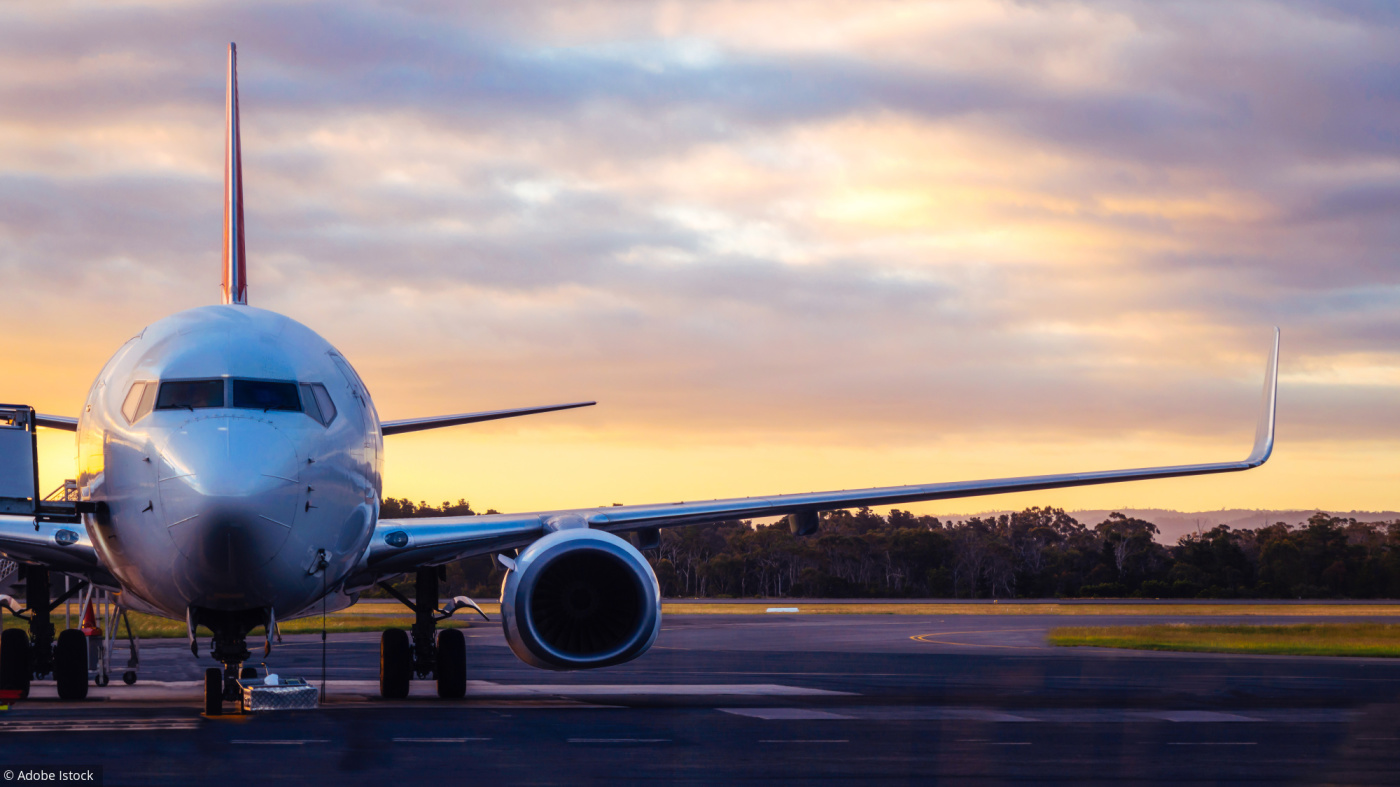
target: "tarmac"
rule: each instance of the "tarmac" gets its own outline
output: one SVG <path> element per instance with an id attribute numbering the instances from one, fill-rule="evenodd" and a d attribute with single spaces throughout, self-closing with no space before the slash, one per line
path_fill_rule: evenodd
<path id="1" fill-rule="evenodd" d="M 466 700 L 440 701 L 431 682 L 415 680 L 408 700 L 382 701 L 377 694 L 378 634 L 333 634 L 325 644 L 325 702 L 317 710 L 203 718 L 200 676 L 211 660 L 192 657 L 184 640 L 144 640 L 139 682 L 92 688 L 87 702 L 58 702 L 51 682 L 36 682 L 31 697 L 0 716 L 0 772 L 37 765 L 99 768 L 104 784 L 286 783 L 333 778 L 337 784 L 403 784 L 413 780 L 517 784 L 803 782 L 842 783 L 1085 783 L 1098 782 L 1346 784 L 1400 783 L 1400 660 L 1184 654 L 1048 647 L 1044 635 L 1055 626 L 1136 624 L 1193 620 L 1190 616 L 669 615 L 654 649 L 628 665 L 588 672 L 544 672 L 522 665 L 505 645 L 499 624 L 480 622 L 466 632 L 470 678 Z M 315 634 L 286 637 L 265 661 L 268 670 L 322 685 L 322 640 Z M 1328 619 L 1286 617 L 1277 623 Z"/>

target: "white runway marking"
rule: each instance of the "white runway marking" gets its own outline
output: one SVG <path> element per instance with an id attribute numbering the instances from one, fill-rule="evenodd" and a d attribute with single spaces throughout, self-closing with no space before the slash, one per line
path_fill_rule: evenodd
<path id="1" fill-rule="evenodd" d="M 847 720 L 855 717 L 825 711 L 801 708 L 719 708 L 720 711 L 731 714 L 766 720 Z"/>
<path id="2" fill-rule="evenodd" d="M 672 696 L 680 697 L 734 696 L 851 696 L 850 692 L 833 691 L 781 684 L 763 683 L 573 684 L 504 684 L 487 681 L 471 680 L 468 684 L 465 700 L 521 700 L 538 699 L 544 696 L 561 697 L 614 696 L 621 697 Z M 110 702 L 135 701 L 151 702 L 168 701 L 196 701 L 202 699 L 203 681 L 144 681 L 134 686 L 90 688 L 90 697 Z M 331 703 L 354 697 L 379 698 L 378 679 L 368 680 L 327 680 L 327 693 Z M 432 681 L 413 681 L 410 687 L 410 698 L 436 698 L 436 687 Z M 34 696 L 46 698 L 57 695 L 52 686 L 39 686 Z"/>
<path id="3" fill-rule="evenodd" d="M 657 743 L 670 742 L 670 739 L 651 739 L 629 738 L 569 738 L 566 742 L 577 744 L 608 744 L 631 743 Z"/>
<path id="4" fill-rule="evenodd" d="M 1255 742 L 1168 742 L 1167 745 L 1180 746 L 1251 746 L 1258 744 Z"/>
<path id="5" fill-rule="evenodd" d="M 880 722 L 899 721 L 969 721 L 998 723 L 1111 724 L 1167 722 L 1205 724 L 1228 723 L 1349 723 L 1355 716 L 1354 712 L 1343 709 L 1266 709 L 1242 714 L 1200 710 L 1067 709 L 1017 709 L 1015 713 L 984 708 L 922 706 L 861 706 L 826 709 L 802 708 L 715 708 L 725 713 L 769 720 L 832 719 L 855 719 Z"/>
<path id="6" fill-rule="evenodd" d="M 647 697 L 651 696 L 684 697 L 734 696 L 851 696 L 851 693 L 768 683 L 732 684 L 687 683 L 665 684 L 504 684 L 487 681 L 471 680 L 467 684 L 465 701 L 495 700 L 535 700 L 546 697 Z M 378 680 L 360 681 L 328 681 L 328 693 L 331 699 L 355 695 L 377 698 L 379 694 Z M 410 697 L 436 698 L 435 684 L 430 681 L 414 681 L 410 686 Z"/>
<path id="7" fill-rule="evenodd" d="M 478 688 L 469 683 L 467 697 L 526 693 L 571 696 L 797 696 L 845 695 L 850 693 L 773 684 L 614 684 L 592 685 L 545 684 L 527 685 L 500 685 L 492 684 Z"/>
<path id="8" fill-rule="evenodd" d="M 888 721 L 895 720 L 906 720 L 1008 722 L 1033 722 L 1039 720 L 1020 713 L 1014 714 L 992 709 L 977 708 L 905 707 L 869 707 L 865 708 L 843 708 L 841 712 L 850 714 L 854 718 Z"/>
<path id="9" fill-rule="evenodd" d="M 1260 721 L 1261 719 L 1226 713 L 1207 711 L 1188 711 L 1173 711 L 1146 713 L 1145 715 L 1154 718 L 1175 722 L 1189 722 L 1193 723 L 1208 722 L 1249 722 Z"/>

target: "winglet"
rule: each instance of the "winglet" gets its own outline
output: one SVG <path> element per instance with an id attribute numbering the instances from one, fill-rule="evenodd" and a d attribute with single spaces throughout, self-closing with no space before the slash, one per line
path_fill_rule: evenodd
<path id="1" fill-rule="evenodd" d="M 1266 462 L 1271 455 L 1274 443 L 1277 397 L 1277 384 L 1280 340 L 1280 329 L 1275 327 L 1272 348 L 1266 367 L 1261 407 L 1253 449 L 1246 463 L 1253 468 Z"/>
<path id="2" fill-rule="evenodd" d="M 244 223 L 236 59 L 236 45 L 229 43 L 226 97 L 226 142 L 224 198 L 222 303 L 247 305 L 246 258 L 244 244 Z"/>

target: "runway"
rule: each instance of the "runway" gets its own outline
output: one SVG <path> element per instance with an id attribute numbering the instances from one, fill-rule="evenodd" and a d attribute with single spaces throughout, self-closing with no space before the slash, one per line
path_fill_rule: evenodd
<path id="1" fill-rule="evenodd" d="M 483 623 L 467 632 L 472 681 L 465 701 L 438 701 L 431 682 L 415 683 L 410 699 L 390 703 L 377 699 L 377 634 L 333 635 L 326 647 L 328 701 L 320 710 L 252 717 L 202 718 L 198 680 L 208 659 L 192 659 L 183 640 L 144 642 L 141 682 L 95 689 L 88 703 L 58 703 L 51 684 L 36 684 L 33 699 L 0 716 L 4 770 L 31 764 L 101 765 L 105 784 L 182 784 L 234 778 L 272 784 L 331 778 L 342 784 L 401 784 L 410 779 L 541 784 L 652 782 L 689 784 L 728 782 L 923 783 L 931 782 L 1400 783 L 1400 663 L 1391 660 L 1234 656 L 1048 648 L 1044 632 L 1060 625 L 1163 622 L 1157 617 L 820 615 L 670 615 L 654 650 L 629 665 L 586 673 L 545 673 L 519 664 L 505 645 L 498 625 Z M 320 681 L 322 648 L 319 635 L 299 635 L 276 647 L 266 664 L 277 673 Z"/>

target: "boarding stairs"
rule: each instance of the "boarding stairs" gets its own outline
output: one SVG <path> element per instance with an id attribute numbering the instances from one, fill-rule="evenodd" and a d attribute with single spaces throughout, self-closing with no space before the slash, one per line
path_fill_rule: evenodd
<path id="1" fill-rule="evenodd" d="M 39 493 L 38 453 L 36 429 L 37 423 L 34 409 L 26 405 L 0 405 L 0 514 L 33 516 L 40 521 L 79 524 L 81 513 L 91 513 L 91 505 L 82 500 L 76 481 L 69 480 L 47 496 L 41 497 Z"/>
<path id="2" fill-rule="evenodd" d="M 0 404 L 0 516 L 33 517 L 35 522 L 56 522 L 80 524 L 83 513 L 95 513 L 93 503 L 84 501 L 77 481 L 70 479 L 44 497 L 39 494 L 37 423 L 35 411 L 31 406 Z M 112 673 L 112 657 L 121 639 L 126 639 L 127 660 L 123 680 L 129 684 L 135 682 L 139 663 L 139 646 L 125 609 L 119 605 L 113 593 L 89 584 L 78 598 L 83 631 L 88 637 L 89 670 L 96 673 L 95 682 L 100 686 L 106 686 Z M 18 566 L 12 561 L 0 559 L 0 593 L 18 578 Z M 118 634 L 119 627 L 124 629 L 124 637 Z"/>

